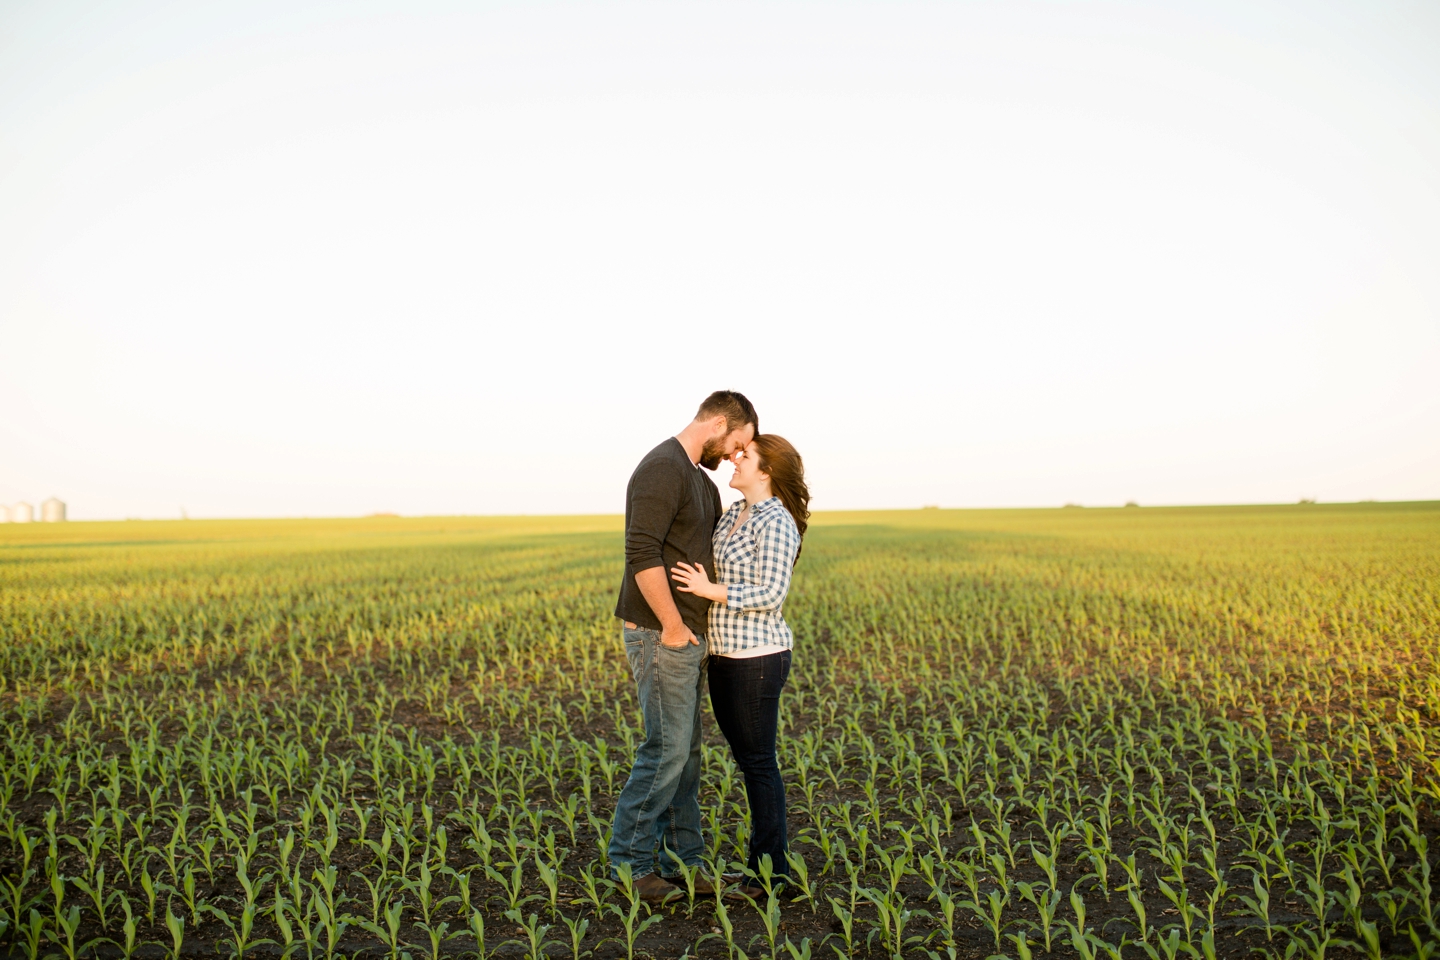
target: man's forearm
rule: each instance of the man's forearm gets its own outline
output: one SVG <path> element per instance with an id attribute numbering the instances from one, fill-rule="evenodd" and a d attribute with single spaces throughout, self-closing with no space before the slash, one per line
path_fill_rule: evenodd
<path id="1" fill-rule="evenodd" d="M 681 625 L 682 620 L 669 586 L 665 569 L 662 565 L 640 571 L 635 574 L 635 580 L 644 598 L 664 628 L 673 629 Z"/>

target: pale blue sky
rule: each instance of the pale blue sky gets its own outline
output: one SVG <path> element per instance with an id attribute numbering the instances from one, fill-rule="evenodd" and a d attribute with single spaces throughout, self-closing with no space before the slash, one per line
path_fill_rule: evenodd
<path id="1" fill-rule="evenodd" d="M 818 508 L 1291 501 L 1440 498 L 1440 5 L 1429 3 L 327 3 L 8 3 L 0 23 L 0 503 L 60 495 L 75 517 L 208 516 L 619 511 L 629 469 L 717 386 L 742 389 L 806 457 Z"/>

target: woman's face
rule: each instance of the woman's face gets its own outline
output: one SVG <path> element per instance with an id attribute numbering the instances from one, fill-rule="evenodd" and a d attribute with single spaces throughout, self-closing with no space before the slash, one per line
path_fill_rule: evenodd
<path id="1" fill-rule="evenodd" d="M 729 486 L 743 491 L 756 485 L 768 481 L 769 477 L 760 470 L 757 444 L 752 440 L 745 448 L 735 453 L 731 458 L 734 468 Z"/>

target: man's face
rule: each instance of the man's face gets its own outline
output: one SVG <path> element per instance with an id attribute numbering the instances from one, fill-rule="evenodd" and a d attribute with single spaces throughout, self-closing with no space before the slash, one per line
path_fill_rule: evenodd
<path id="1" fill-rule="evenodd" d="M 754 438 L 754 425 L 748 423 L 724 435 L 712 438 L 705 443 L 699 463 L 708 470 L 714 471 L 721 461 L 729 458 L 738 451 L 743 451 Z"/>

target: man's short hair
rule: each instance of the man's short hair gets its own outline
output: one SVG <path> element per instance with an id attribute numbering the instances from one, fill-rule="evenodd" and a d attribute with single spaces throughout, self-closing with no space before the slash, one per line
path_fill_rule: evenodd
<path id="1" fill-rule="evenodd" d="M 743 394 L 734 391 L 722 390 L 713 393 L 702 402 L 696 414 L 696 420 L 707 420 L 721 415 L 725 416 L 727 424 L 727 432 L 732 432 L 748 424 L 752 424 L 758 436 L 758 416 L 752 404 Z"/>

